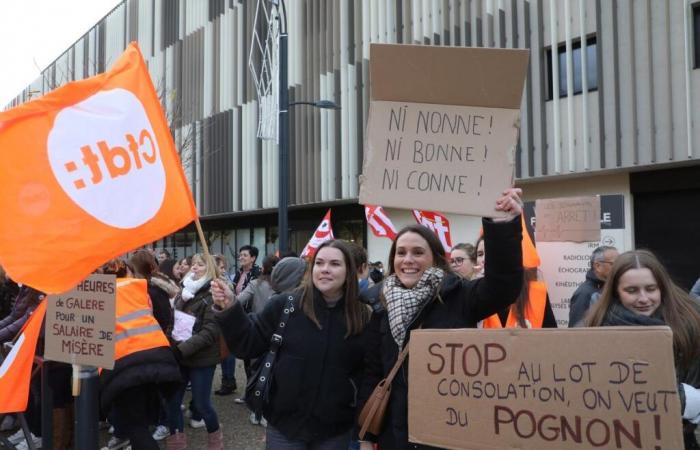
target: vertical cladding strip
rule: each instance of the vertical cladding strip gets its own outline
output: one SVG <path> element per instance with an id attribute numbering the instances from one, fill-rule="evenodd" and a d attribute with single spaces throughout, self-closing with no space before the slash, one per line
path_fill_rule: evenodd
<path id="1" fill-rule="evenodd" d="M 590 170 L 590 163 L 589 132 L 588 128 L 589 124 L 588 119 L 589 110 L 588 103 L 588 80 L 587 71 L 588 63 L 587 56 L 586 21 L 586 11 L 585 0 L 578 0 L 579 10 L 579 21 L 581 49 L 581 75 L 582 95 L 581 99 L 582 109 L 582 121 L 581 125 L 582 135 L 582 143 L 581 147 L 584 159 L 583 170 Z"/>
<path id="2" fill-rule="evenodd" d="M 635 41 L 635 28 L 636 24 L 634 8 L 635 4 L 631 2 L 628 5 L 629 28 L 627 37 L 630 46 L 631 68 L 630 81 L 631 91 L 630 99 L 632 103 L 630 112 L 631 120 L 631 125 L 627 132 L 631 134 L 631 145 L 630 149 L 633 156 L 633 165 L 639 165 L 639 137 L 638 102 L 637 59 L 636 54 L 638 50 Z"/>
<path id="3" fill-rule="evenodd" d="M 690 41 L 691 37 L 690 32 L 691 27 L 690 23 L 692 16 L 692 10 L 688 0 L 682 0 L 682 13 L 684 33 L 684 78 L 685 100 L 686 132 L 687 158 L 693 158 L 693 109 L 691 105 L 692 94 L 691 73 L 691 67 L 692 47 Z"/>
<path id="4" fill-rule="evenodd" d="M 567 150 L 568 168 L 569 172 L 574 172 L 575 168 L 574 143 L 574 108 L 573 104 L 574 98 L 573 63 L 573 52 L 572 45 L 570 0 L 564 0 L 565 42 L 566 75 L 567 83 Z M 585 50 L 585 45 L 582 41 L 582 50 Z"/>
<path id="5" fill-rule="evenodd" d="M 656 135 L 658 135 L 655 118 L 656 113 L 660 112 L 661 108 L 655 108 L 655 104 L 654 100 L 655 92 L 655 88 L 654 53 L 652 43 L 654 34 L 652 24 L 650 0 L 646 0 L 643 5 L 643 10 L 645 21 L 646 33 L 641 33 L 646 41 L 646 45 L 644 50 L 648 56 L 648 63 L 646 68 L 642 68 L 648 72 L 647 89 L 648 100 L 647 105 L 648 116 L 649 123 L 646 129 L 650 152 L 650 159 L 651 163 L 659 161 L 656 149 Z"/>
<path id="6" fill-rule="evenodd" d="M 545 75 L 547 70 L 546 63 L 543 53 L 538 51 L 537 56 L 539 63 L 537 67 L 540 76 L 536 79 L 539 79 L 538 114 L 537 114 L 540 125 L 539 145 L 540 153 L 540 166 L 539 175 L 545 175 L 549 174 L 548 153 L 552 151 L 550 146 L 547 145 L 546 94 L 547 90 L 546 79 Z M 535 24 L 537 42 L 534 48 L 544 48 L 544 28 L 543 3 L 545 0 L 536 0 L 536 26 Z M 538 174 L 537 169 L 535 166 L 535 173 Z"/>
<path id="7" fill-rule="evenodd" d="M 340 129 L 341 141 L 338 178 L 338 192 L 341 197 L 346 197 L 346 189 L 345 176 L 348 165 L 348 156 L 351 148 L 350 139 L 355 129 L 350 112 L 355 86 L 351 84 L 351 79 L 350 75 L 354 68 L 354 15 L 353 0 L 340 3 L 340 62 L 341 106 L 340 115 L 342 124 Z"/>
<path id="8" fill-rule="evenodd" d="M 344 145 L 343 134 L 343 118 L 342 113 L 345 97 L 344 98 L 345 91 L 343 87 L 341 79 L 344 75 L 345 66 L 341 57 L 343 50 L 343 27 L 342 23 L 347 19 L 343 14 L 343 9 L 342 2 L 338 1 L 333 3 L 333 62 L 334 84 L 334 100 L 342 109 L 338 111 L 335 111 L 333 115 L 334 131 L 331 152 L 333 160 L 332 168 L 334 173 L 331 180 L 332 186 L 331 197 L 334 199 L 341 198 L 340 194 L 342 187 L 340 180 L 341 170 L 341 159 L 340 154 Z"/>
<path id="9" fill-rule="evenodd" d="M 559 65 L 558 50 L 557 15 L 557 10 L 556 8 L 557 0 L 549 0 L 550 10 L 550 31 L 551 57 L 552 96 L 553 126 L 553 141 L 549 147 L 552 149 L 554 160 L 554 174 L 561 174 L 561 158 L 560 135 L 560 111 L 559 107 L 560 97 L 559 77 L 560 71 Z"/>
<path id="10" fill-rule="evenodd" d="M 326 48 L 330 37 L 328 31 L 330 27 L 327 21 L 327 3 L 323 2 L 318 5 L 320 9 L 318 13 L 319 19 L 319 31 L 317 39 L 319 43 L 319 69 L 317 74 L 319 78 L 319 97 L 314 98 L 313 101 L 320 99 L 328 99 L 328 90 L 329 76 L 326 66 L 327 62 L 326 55 Z M 319 141 L 320 145 L 319 151 L 320 155 L 320 171 L 318 175 L 320 179 L 320 200 L 325 202 L 328 198 L 329 168 L 329 148 L 328 144 L 329 132 L 327 118 L 325 111 L 321 110 L 319 116 L 319 124 L 318 133 L 320 137 Z"/>

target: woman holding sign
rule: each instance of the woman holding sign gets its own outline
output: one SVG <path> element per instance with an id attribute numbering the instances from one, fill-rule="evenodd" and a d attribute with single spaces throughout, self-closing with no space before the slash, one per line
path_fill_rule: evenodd
<path id="1" fill-rule="evenodd" d="M 375 311 L 368 327 L 370 346 L 365 374 L 358 401 L 360 412 L 380 381 L 392 371 L 409 340 L 410 331 L 418 328 L 441 329 L 476 327 L 477 322 L 506 307 L 515 300 L 521 287 L 523 275 L 522 264 L 520 215 L 522 211 L 521 189 L 507 189 L 496 203 L 495 210 L 507 213 L 507 218 L 498 220 L 483 219 L 485 245 L 488 250 L 486 275 L 482 278 L 468 281 L 452 271 L 443 247 L 437 237 L 427 228 L 417 225 L 408 226 L 400 231 L 392 245 L 389 256 L 389 275 L 382 284 L 372 287 L 365 299 L 374 306 Z M 408 449 L 408 362 L 404 360 L 391 384 L 390 399 L 387 408 L 387 418 L 379 435 L 361 434 L 361 448 L 370 450 L 372 446 L 371 440 L 379 443 L 379 448 Z"/>
<path id="2" fill-rule="evenodd" d="M 674 358 L 679 385 L 679 393 L 681 400 L 685 449 L 700 449 L 694 433 L 696 427 L 700 420 L 700 336 L 700 307 L 691 299 L 687 293 L 673 282 L 665 268 L 651 252 L 642 249 L 621 254 L 614 263 L 599 300 L 591 309 L 585 320 L 588 326 L 669 326 L 673 333 Z"/>

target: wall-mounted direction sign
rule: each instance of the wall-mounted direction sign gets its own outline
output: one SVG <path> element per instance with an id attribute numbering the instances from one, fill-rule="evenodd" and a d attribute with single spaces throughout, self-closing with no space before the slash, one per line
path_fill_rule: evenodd
<path id="1" fill-rule="evenodd" d="M 57 295 L 49 295 L 48 300 L 48 308 L 46 317 L 45 342 L 45 357 L 50 360 L 82 365 L 87 365 L 111 369 L 114 365 L 114 343 L 116 292 L 116 277 L 112 275 L 101 275 L 95 274 L 84 280 L 71 290 Z"/>

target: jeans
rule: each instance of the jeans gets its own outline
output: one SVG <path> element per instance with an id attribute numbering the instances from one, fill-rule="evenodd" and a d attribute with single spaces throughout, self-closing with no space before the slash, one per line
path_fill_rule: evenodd
<path id="1" fill-rule="evenodd" d="M 334 437 L 323 440 L 308 442 L 297 440 L 293 440 L 286 437 L 276 429 L 268 424 L 266 432 L 266 450 L 347 450 L 351 439 L 351 430 Z"/>
<path id="2" fill-rule="evenodd" d="M 192 402 L 196 411 L 200 414 L 205 423 L 208 432 L 211 433 L 219 430 L 219 424 L 218 417 L 211 403 L 211 393 L 215 366 L 207 367 L 181 367 L 184 382 L 171 399 L 169 403 L 169 412 L 170 430 L 173 434 L 177 431 L 184 432 L 184 421 L 182 411 L 180 407 L 184 398 L 186 382 L 190 380 L 191 386 Z"/>
<path id="3" fill-rule="evenodd" d="M 234 355 L 230 355 L 225 358 L 221 360 L 221 365 L 222 381 L 235 382 L 235 377 L 236 359 Z"/>

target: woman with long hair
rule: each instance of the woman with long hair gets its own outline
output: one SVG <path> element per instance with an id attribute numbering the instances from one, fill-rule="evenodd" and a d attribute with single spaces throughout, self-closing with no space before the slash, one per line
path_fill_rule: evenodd
<path id="1" fill-rule="evenodd" d="M 411 331 L 421 327 L 429 329 L 445 329 L 475 327 L 479 321 L 506 307 L 516 299 L 522 283 L 521 229 L 518 216 L 522 213 L 521 189 L 507 189 L 495 204 L 495 211 L 506 212 L 506 217 L 498 221 L 483 219 L 485 243 L 489 251 L 487 255 L 488 269 L 484 277 L 470 281 L 453 272 L 447 260 L 444 247 L 432 231 L 420 225 L 407 226 L 398 233 L 389 252 L 389 275 L 382 283 L 370 289 L 365 297 L 373 306 L 374 312 L 367 331 L 370 347 L 358 404 L 359 412 L 376 386 L 389 372 L 396 363 L 400 353 L 408 343 Z M 399 375 L 393 379 L 384 427 L 379 436 L 364 436 L 361 449 L 372 449 L 372 441 L 379 442 L 379 448 L 408 449 L 408 361 L 404 360 Z"/>
<path id="2" fill-rule="evenodd" d="M 181 293 L 175 300 L 175 320 L 173 336 L 173 350 L 179 362 L 185 383 L 171 399 L 169 406 L 170 435 L 166 440 L 166 448 L 174 450 L 187 450 L 187 443 L 184 433 L 184 420 L 180 406 L 185 393 L 185 386 L 188 380 L 191 385 L 192 400 L 194 408 L 204 421 L 208 434 L 207 450 L 221 450 L 223 446 L 223 438 L 217 414 L 212 405 L 211 396 L 214 373 L 220 358 L 219 340 L 220 330 L 214 316 L 212 295 L 210 288 L 213 281 L 219 279 L 219 272 L 214 260 L 210 255 L 197 254 L 192 257 L 190 271 L 182 280 L 183 288 Z M 191 325 L 179 331 L 178 327 L 179 314 L 191 315 Z"/>
<path id="3" fill-rule="evenodd" d="M 217 306 L 224 309 L 217 317 L 228 346 L 238 358 L 257 358 L 268 351 L 273 334 L 277 333 L 283 310 L 287 309 L 290 315 L 283 332 L 282 342 L 270 379 L 269 399 L 262 412 L 268 423 L 266 441 L 267 449 L 314 449 L 347 450 L 354 424 L 357 389 L 363 369 L 367 345 L 364 331 L 370 316 L 368 308 L 357 299 L 358 282 L 354 262 L 347 244 L 339 240 L 326 241 L 318 248 L 311 262 L 310 274 L 298 290 L 272 297 L 260 313 L 248 315 L 225 283 L 217 282 L 212 289 Z"/>
<path id="4" fill-rule="evenodd" d="M 688 294 L 674 283 L 666 270 L 653 253 L 645 250 L 627 251 L 618 256 L 612 266 L 610 274 L 596 304 L 592 306 L 585 319 L 586 326 L 645 326 L 666 325 L 670 327 L 673 333 L 674 358 L 682 406 L 683 430 L 686 449 L 700 449 L 695 436 L 695 429 L 700 421 L 700 351 L 700 307 Z"/>
<path id="5" fill-rule="evenodd" d="M 474 245 L 467 243 L 458 243 L 452 247 L 450 255 L 450 262 L 452 270 L 454 271 L 468 280 L 473 279 L 477 271 L 476 260 L 476 251 Z"/>

